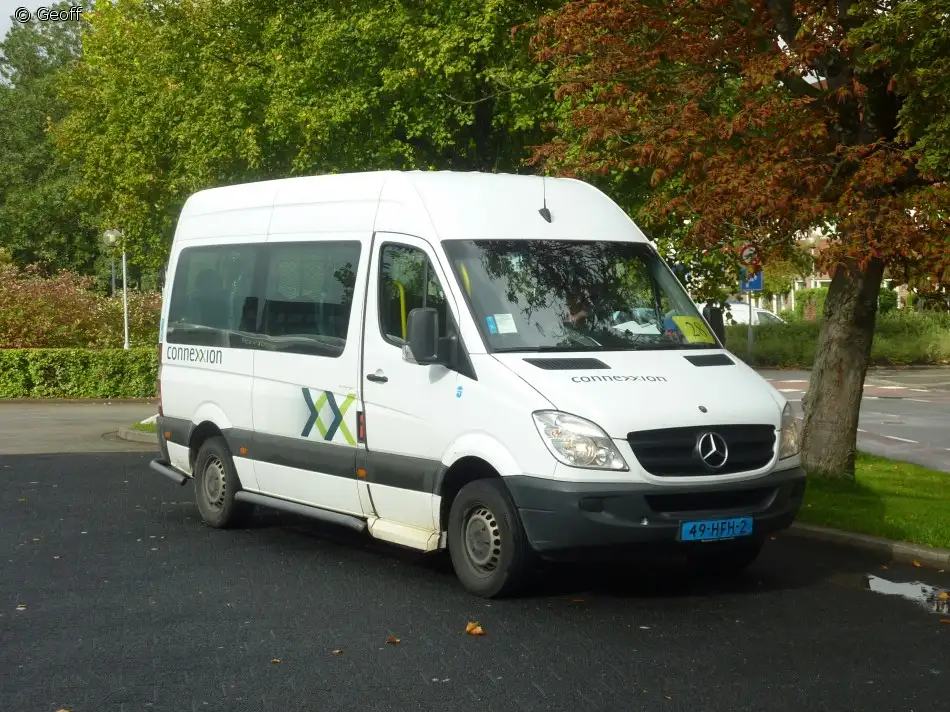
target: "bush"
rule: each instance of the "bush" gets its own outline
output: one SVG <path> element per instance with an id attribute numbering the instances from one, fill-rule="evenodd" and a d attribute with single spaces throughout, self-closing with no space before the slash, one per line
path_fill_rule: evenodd
<path id="1" fill-rule="evenodd" d="M 897 308 L 898 304 L 898 296 L 896 291 L 887 287 L 882 286 L 878 300 L 878 308 L 880 314 L 886 314 Z"/>
<path id="2" fill-rule="evenodd" d="M 815 317 L 817 321 L 823 318 L 825 303 L 828 291 L 827 287 L 821 287 L 817 288 L 809 288 L 796 291 L 794 295 L 795 301 L 795 311 L 799 319 L 805 319 L 805 308 L 810 301 L 814 301 L 815 305 Z"/>
<path id="3" fill-rule="evenodd" d="M 125 349 L 0 349 L 0 398 L 142 398 L 155 396 L 158 361 L 157 347 L 148 348 Z"/>
<path id="4" fill-rule="evenodd" d="M 34 267 L 22 270 L 10 265 L 0 264 L 0 348 L 122 348 L 124 339 L 123 310 L 122 296 L 106 297 L 93 292 L 94 279 L 63 271 L 46 279 Z M 153 346 L 157 343 L 161 298 L 161 293 L 144 293 L 129 291 L 129 333 L 131 346 Z"/>
<path id="5" fill-rule="evenodd" d="M 950 313 L 894 311 L 878 316 L 872 345 L 871 362 L 876 365 L 896 365 L 950 363 Z M 750 360 L 747 354 L 747 329 L 746 325 L 726 326 L 727 348 L 753 366 L 778 368 L 787 367 L 812 368 L 822 322 L 797 321 L 785 324 L 766 324 L 755 327 L 753 356 Z"/>

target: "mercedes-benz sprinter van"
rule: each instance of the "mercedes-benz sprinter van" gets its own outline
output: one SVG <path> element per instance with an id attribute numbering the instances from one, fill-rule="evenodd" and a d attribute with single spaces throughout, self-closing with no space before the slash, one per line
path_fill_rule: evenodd
<path id="1" fill-rule="evenodd" d="M 205 190 L 190 197 L 182 209 L 171 250 L 161 318 L 158 432 L 161 455 L 150 467 L 180 484 L 193 480 L 199 513 L 211 527 L 235 527 L 258 504 L 344 525 L 426 553 L 447 549 L 459 578 L 467 590 L 487 598 L 512 592 L 530 575 L 535 559 L 579 554 L 611 547 L 668 547 L 708 570 L 737 571 L 754 561 L 768 535 L 791 525 L 805 491 L 797 421 L 784 397 L 724 347 L 720 321 L 701 314 L 648 239 L 616 204 L 593 186 L 571 179 L 456 172 L 369 172 L 270 181 Z"/>

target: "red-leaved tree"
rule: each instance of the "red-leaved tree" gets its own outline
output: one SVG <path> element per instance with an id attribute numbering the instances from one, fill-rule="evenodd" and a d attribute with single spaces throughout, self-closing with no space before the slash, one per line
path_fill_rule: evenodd
<path id="1" fill-rule="evenodd" d="M 853 477 L 858 413 L 874 330 L 878 294 L 885 267 L 894 275 L 927 276 L 950 282 L 950 189 L 945 181 L 950 168 L 933 157 L 947 149 L 946 111 L 950 106 L 950 91 L 929 98 L 931 107 L 944 107 L 942 117 L 908 116 L 908 97 L 922 92 L 922 82 L 946 81 L 919 73 L 928 53 L 950 50 L 947 13 L 936 11 L 938 0 L 872 2 L 783 0 L 604 0 L 600 2 L 573 2 L 541 19 L 532 29 L 537 60 L 549 63 L 559 83 L 563 113 L 552 141 L 537 148 L 533 159 L 548 172 L 580 177 L 646 169 L 652 172 L 652 195 L 644 210 L 653 221 L 691 217 L 688 248 L 736 249 L 749 242 L 765 258 L 786 253 L 804 231 L 822 228 L 831 238 L 819 261 L 832 275 L 818 350 L 805 403 L 803 462 L 811 474 Z"/>

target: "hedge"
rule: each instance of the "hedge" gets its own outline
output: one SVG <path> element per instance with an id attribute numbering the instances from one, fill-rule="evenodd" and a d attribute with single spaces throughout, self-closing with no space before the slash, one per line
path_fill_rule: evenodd
<path id="1" fill-rule="evenodd" d="M 0 398 L 142 398 L 155 396 L 158 361 L 157 349 L 153 346 L 149 348 L 117 349 L 0 349 Z"/>
<path id="2" fill-rule="evenodd" d="M 875 365 L 902 365 L 950 363 L 950 313 L 895 311 L 878 316 L 870 361 Z M 752 357 L 748 356 L 747 325 L 726 326 L 728 349 L 753 366 L 777 368 L 784 367 L 812 368 L 822 322 L 796 321 L 785 324 L 765 324 L 754 327 L 754 343 Z"/>

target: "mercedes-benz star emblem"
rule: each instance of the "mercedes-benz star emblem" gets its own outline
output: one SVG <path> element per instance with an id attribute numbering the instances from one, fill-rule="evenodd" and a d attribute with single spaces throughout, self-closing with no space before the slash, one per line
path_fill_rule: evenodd
<path id="1" fill-rule="evenodd" d="M 713 432 L 704 432 L 697 438 L 696 451 L 705 466 L 711 470 L 718 470 L 724 466 L 728 458 L 728 448 L 725 439 L 717 433 Z"/>

